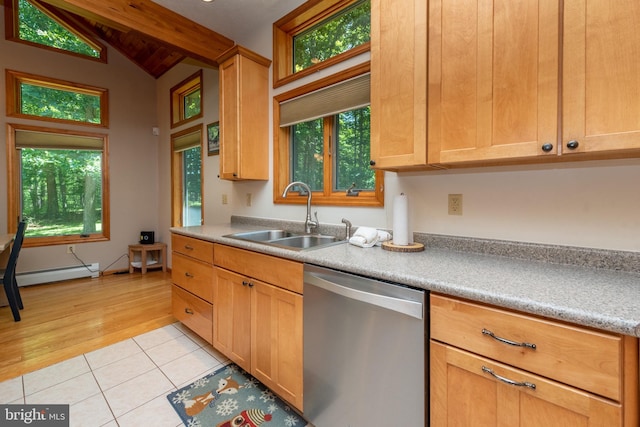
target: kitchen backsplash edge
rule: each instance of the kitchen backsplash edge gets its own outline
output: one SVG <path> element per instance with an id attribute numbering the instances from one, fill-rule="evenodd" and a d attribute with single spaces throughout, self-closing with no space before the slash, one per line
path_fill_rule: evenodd
<path id="1" fill-rule="evenodd" d="M 555 245 L 477 238 L 441 235 L 418 232 L 414 232 L 414 241 L 424 244 L 426 248 L 433 248 L 450 250 L 454 251 L 498 256 L 557 264 L 570 265 L 618 271 L 640 273 L 640 252 L 622 251 Z M 304 222 L 298 221 L 231 215 L 231 224 L 239 225 L 258 226 L 304 232 Z M 345 238 L 345 225 L 321 224 L 320 233 Z M 358 228 L 354 224 L 353 231 Z"/>

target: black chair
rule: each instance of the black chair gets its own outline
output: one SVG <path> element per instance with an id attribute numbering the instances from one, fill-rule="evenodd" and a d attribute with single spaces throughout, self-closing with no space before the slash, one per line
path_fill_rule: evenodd
<path id="1" fill-rule="evenodd" d="M 20 221 L 18 227 L 11 250 L 6 268 L 4 270 L 0 270 L 5 291 L 15 322 L 20 321 L 21 317 L 19 311 L 24 308 L 17 284 L 16 277 L 16 271 L 17 261 L 24 238 L 26 227 L 26 221 Z"/>

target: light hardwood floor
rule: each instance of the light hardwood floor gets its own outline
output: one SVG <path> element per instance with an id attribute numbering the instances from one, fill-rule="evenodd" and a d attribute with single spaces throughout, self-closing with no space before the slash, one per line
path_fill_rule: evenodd
<path id="1" fill-rule="evenodd" d="M 82 354 L 172 323 L 176 321 L 171 312 L 170 273 L 155 271 L 142 275 L 138 273 L 113 275 L 90 279 L 83 279 L 19 288 L 25 307 L 21 312 L 22 320 L 14 323 L 9 307 L 0 307 L 0 382 Z"/>

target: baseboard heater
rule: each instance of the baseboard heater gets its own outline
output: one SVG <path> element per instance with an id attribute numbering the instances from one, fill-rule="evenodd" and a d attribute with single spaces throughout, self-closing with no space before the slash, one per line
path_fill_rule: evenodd
<path id="1" fill-rule="evenodd" d="M 25 286 L 38 284 L 55 282 L 65 280 L 88 277 L 94 278 L 99 277 L 99 263 L 92 263 L 86 267 L 84 266 L 75 266 L 44 270 L 29 272 L 19 273 L 15 276 L 19 286 Z"/>

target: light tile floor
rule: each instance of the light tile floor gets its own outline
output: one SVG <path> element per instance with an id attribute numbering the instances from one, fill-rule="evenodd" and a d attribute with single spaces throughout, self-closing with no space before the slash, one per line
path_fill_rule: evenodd
<path id="1" fill-rule="evenodd" d="M 70 425 L 74 427 L 86 426 L 90 427 L 143 426 L 171 427 L 182 426 L 182 422 L 167 400 L 166 395 L 217 369 L 228 362 L 227 358 L 214 350 L 211 346 L 179 323 L 170 325 L 7 381 L 0 383 L 0 403 L 33 404 L 70 404 Z"/>

